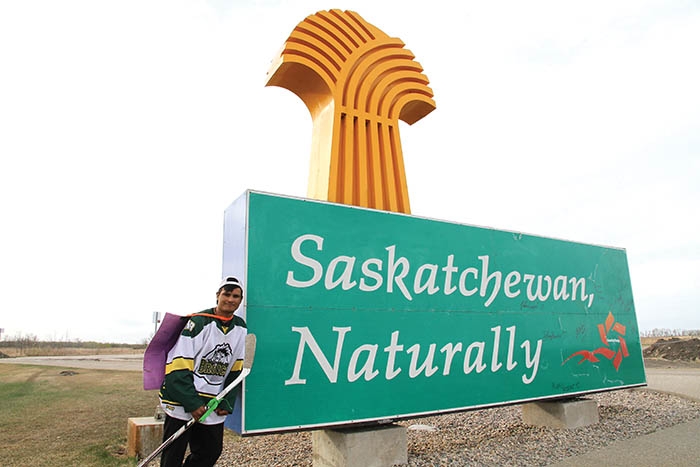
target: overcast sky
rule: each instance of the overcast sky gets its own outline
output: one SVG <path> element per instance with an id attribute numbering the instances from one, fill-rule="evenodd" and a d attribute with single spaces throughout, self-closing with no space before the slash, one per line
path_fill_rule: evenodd
<path id="1" fill-rule="evenodd" d="M 423 66 L 438 108 L 413 126 L 401 124 L 400 131 L 413 215 L 627 249 L 639 328 L 700 328 L 700 32 L 700 4 L 696 1 L 493 1 L 425 2 L 395 1 L 279 2 L 274 1 L 63 0 L 0 2 L 0 323 L 6 337 L 33 335 L 43 339 L 141 343 L 153 333 L 152 312 L 191 313 L 212 306 L 221 271 L 223 211 L 248 188 L 301 197 L 306 195 L 312 121 L 303 103 L 288 90 L 264 87 L 268 67 L 295 26 L 306 16 L 329 8 L 351 9 L 391 36 L 400 38 Z"/>

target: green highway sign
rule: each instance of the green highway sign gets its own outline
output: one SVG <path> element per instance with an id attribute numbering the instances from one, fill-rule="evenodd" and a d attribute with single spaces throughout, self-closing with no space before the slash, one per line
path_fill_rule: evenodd
<path id="1" fill-rule="evenodd" d="M 245 382 L 237 431 L 250 434 L 382 421 L 645 385 L 646 381 L 625 250 L 476 227 L 395 213 L 248 191 L 226 210 L 224 238 L 224 275 L 239 275 L 244 279 L 246 320 L 250 331 L 258 335 L 255 365 Z"/>

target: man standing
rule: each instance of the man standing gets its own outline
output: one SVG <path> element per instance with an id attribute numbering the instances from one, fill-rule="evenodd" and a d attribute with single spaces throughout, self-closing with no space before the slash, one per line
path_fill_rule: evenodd
<path id="1" fill-rule="evenodd" d="M 240 374 L 242 368 L 247 330 L 245 321 L 234 314 L 242 302 L 243 292 L 241 283 L 234 277 L 227 277 L 222 281 L 216 294 L 218 306 L 190 316 L 176 343 L 167 355 L 165 377 L 159 396 L 166 415 L 163 438 L 167 439 L 192 418 L 198 420 L 206 411 L 206 403 L 215 397 Z M 222 453 L 224 420 L 232 411 L 238 388 L 225 396 L 216 410 L 203 421 L 195 424 L 163 451 L 161 459 L 161 467 L 212 467 Z M 190 452 L 183 465 L 183 459 L 189 442 Z"/>

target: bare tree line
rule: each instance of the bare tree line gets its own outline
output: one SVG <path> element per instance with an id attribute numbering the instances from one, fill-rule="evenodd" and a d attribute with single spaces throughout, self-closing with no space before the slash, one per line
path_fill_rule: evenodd
<path id="1" fill-rule="evenodd" d="M 4 336 L 0 343 L 0 348 L 13 348 L 17 349 L 21 355 L 36 349 L 58 349 L 73 348 L 96 349 L 125 348 L 145 348 L 146 343 L 140 344 L 108 343 L 89 341 L 82 341 L 79 339 L 45 340 L 40 340 L 36 335 L 30 334 L 20 334 L 12 336 Z"/>
<path id="2" fill-rule="evenodd" d="M 641 337 L 685 337 L 687 336 L 696 337 L 700 336 L 700 329 L 687 330 L 683 329 L 656 328 L 655 328 L 647 331 L 641 331 L 640 334 Z"/>

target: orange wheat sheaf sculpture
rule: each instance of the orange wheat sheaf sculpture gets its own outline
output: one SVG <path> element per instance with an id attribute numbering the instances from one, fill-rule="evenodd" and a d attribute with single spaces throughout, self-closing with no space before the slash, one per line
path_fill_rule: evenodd
<path id="1" fill-rule="evenodd" d="M 313 124 L 312 149 L 308 196 L 317 199 L 397 212 L 410 213 L 407 185 L 398 128 L 398 120 L 413 124 L 435 109 L 432 91 L 420 65 L 399 39 L 390 37 L 352 11 L 329 10 L 319 12 L 304 19 L 292 32 L 268 74 L 267 85 L 286 88 L 301 98 L 311 113 Z"/>

